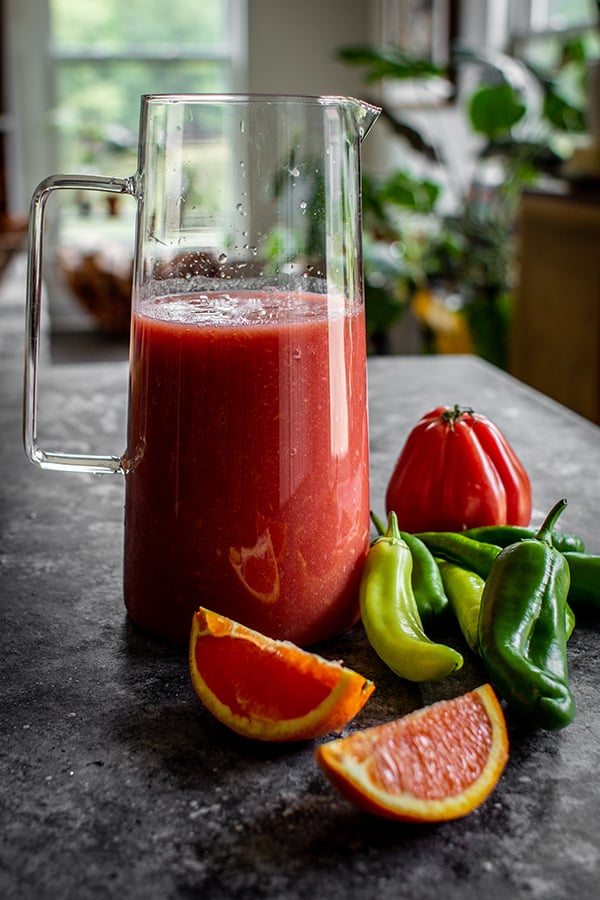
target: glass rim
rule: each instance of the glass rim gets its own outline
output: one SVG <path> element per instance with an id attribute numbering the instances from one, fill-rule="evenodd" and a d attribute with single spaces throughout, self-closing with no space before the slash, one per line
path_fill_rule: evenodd
<path id="1" fill-rule="evenodd" d="M 282 103 L 294 103 L 308 105 L 312 104 L 320 106 L 334 106 L 339 107 L 355 105 L 380 113 L 381 108 L 370 102 L 356 97 L 331 94 L 316 95 L 261 93 L 250 92 L 218 93 L 195 93 L 178 92 L 174 93 L 150 93 L 141 95 L 141 104 L 167 105 L 171 104 L 214 105 L 226 103 L 237 104 L 245 104 L 262 103 L 268 105 Z"/>

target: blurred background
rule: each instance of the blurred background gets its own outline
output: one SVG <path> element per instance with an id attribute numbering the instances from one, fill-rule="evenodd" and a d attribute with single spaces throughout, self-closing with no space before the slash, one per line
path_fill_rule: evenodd
<path id="1" fill-rule="evenodd" d="M 33 188 L 48 174 L 62 172 L 129 176 L 135 169 L 140 94 L 158 92 L 243 92 L 353 95 L 381 104 L 384 113 L 363 145 L 364 259 L 370 353 L 474 353 L 600 423 L 600 59 L 599 3 L 588 0 L 268 0 L 56 0 L 2 0 L 1 32 L 0 195 L 0 268 L 5 279 L 23 263 L 27 209 Z M 126 354 L 135 202 L 131 198 L 105 194 L 64 192 L 52 204 L 45 258 L 54 357 L 59 361 Z"/>

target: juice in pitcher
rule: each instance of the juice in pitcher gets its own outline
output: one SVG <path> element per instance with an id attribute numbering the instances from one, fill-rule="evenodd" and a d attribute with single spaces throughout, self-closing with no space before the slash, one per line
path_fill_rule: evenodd
<path id="1" fill-rule="evenodd" d="M 381 109 L 353 97 L 182 93 L 141 96 L 137 166 L 129 177 L 51 174 L 36 187 L 31 201 L 24 392 L 24 448 L 33 464 L 54 471 L 125 475 L 124 597 L 130 619 L 158 637 L 187 643 L 194 611 L 202 604 L 274 637 L 308 645 L 342 632 L 358 618 L 358 588 L 370 535 L 364 283 L 362 267 L 361 146 Z M 126 451 L 96 454 L 93 441 L 79 454 L 40 444 L 38 434 L 38 368 L 44 222 L 51 192 L 91 190 L 132 197 L 137 205 L 133 259 L 129 410 Z"/>
<path id="2" fill-rule="evenodd" d="M 369 541 L 368 449 L 364 314 L 348 309 L 344 299 L 316 294 L 283 294 L 249 292 L 192 294 L 141 300 L 133 315 L 128 447 L 126 458 L 125 600 L 131 619 L 150 631 L 181 643 L 188 639 L 193 612 L 202 604 L 271 636 L 308 645 L 344 631 L 358 618 L 358 584 Z"/>

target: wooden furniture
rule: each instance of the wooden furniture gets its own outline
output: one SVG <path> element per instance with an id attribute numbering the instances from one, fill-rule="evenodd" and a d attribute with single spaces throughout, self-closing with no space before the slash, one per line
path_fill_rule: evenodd
<path id="1" fill-rule="evenodd" d="M 595 422 L 600 424 L 600 192 L 591 190 L 565 195 L 557 195 L 528 192 L 523 196 L 519 220 L 519 274 L 511 352 L 510 370 L 513 375 Z"/>

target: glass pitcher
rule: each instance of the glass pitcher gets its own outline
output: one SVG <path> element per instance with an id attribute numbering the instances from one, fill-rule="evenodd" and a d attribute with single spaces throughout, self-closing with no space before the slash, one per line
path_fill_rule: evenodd
<path id="1" fill-rule="evenodd" d="M 31 199 L 24 435 L 27 456 L 41 468 L 119 474 L 125 477 L 124 600 L 130 619 L 153 634 L 181 644 L 188 640 L 193 613 L 201 604 L 273 637 L 308 645 L 344 631 L 358 618 L 358 582 L 369 543 L 369 481 L 365 326 L 361 252 L 360 145 L 380 110 L 353 98 L 238 95 L 148 95 L 142 97 L 137 172 L 127 179 L 96 176 L 51 176 L 39 185 Z M 138 202 L 133 274 L 127 445 L 124 453 L 107 457 L 40 449 L 37 438 L 37 374 L 44 212 L 51 191 L 88 189 L 132 195 Z"/>

